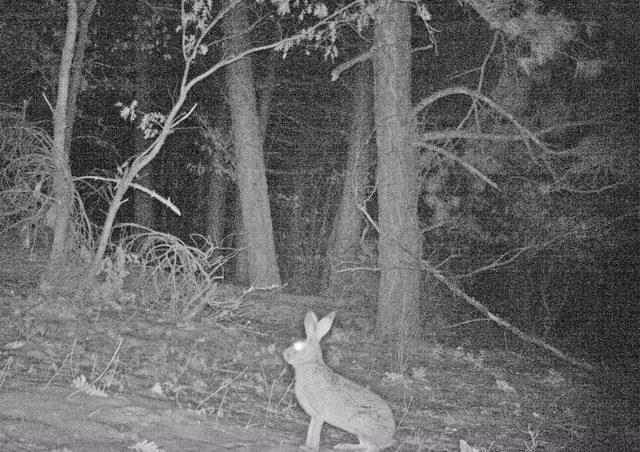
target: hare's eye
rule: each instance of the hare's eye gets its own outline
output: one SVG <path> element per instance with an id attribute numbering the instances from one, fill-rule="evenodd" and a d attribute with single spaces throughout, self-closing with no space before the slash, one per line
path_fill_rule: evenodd
<path id="1" fill-rule="evenodd" d="M 304 347 L 305 349 L 305 342 L 301 341 L 295 341 L 293 345 L 293 349 L 296 351 L 301 351 Z"/>

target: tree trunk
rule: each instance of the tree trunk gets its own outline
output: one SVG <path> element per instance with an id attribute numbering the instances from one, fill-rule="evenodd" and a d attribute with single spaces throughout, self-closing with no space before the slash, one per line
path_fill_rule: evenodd
<path id="1" fill-rule="evenodd" d="M 247 239 L 244 229 L 244 223 L 242 215 L 242 209 L 239 197 L 239 190 L 237 185 L 235 188 L 235 201 L 232 210 L 232 217 L 236 234 L 234 242 L 235 249 L 239 250 L 235 257 L 233 273 L 233 279 L 236 284 L 246 286 L 251 284 L 252 280 L 250 269 Z"/>
<path id="2" fill-rule="evenodd" d="M 228 217 L 231 213 L 227 202 L 230 196 L 232 187 L 232 178 L 217 167 L 218 163 L 224 160 L 224 156 L 218 154 L 222 154 L 226 151 L 218 147 L 212 146 L 208 164 L 209 170 L 204 174 L 198 189 L 198 203 L 202 215 L 200 219 L 204 225 L 205 235 L 217 246 L 223 246 L 224 235 L 229 223 Z M 215 141 L 215 136 L 219 133 L 210 122 L 207 115 L 198 117 L 203 137 L 211 136 L 211 141 Z M 214 116 L 220 113 L 213 108 L 209 113 Z M 224 246 L 229 246 L 232 244 L 227 242 Z"/>
<path id="3" fill-rule="evenodd" d="M 152 51 L 153 43 L 149 41 L 150 33 L 146 24 L 147 20 L 152 12 L 148 7 L 148 3 L 139 0 L 137 10 L 137 26 L 134 61 L 135 71 L 135 98 L 138 103 L 138 108 L 143 112 L 150 112 L 150 93 L 153 86 L 153 82 L 150 73 L 152 62 Z M 140 225 L 151 229 L 155 229 L 155 204 L 152 197 L 140 190 L 133 188 L 134 221 Z M 154 162 L 152 161 L 139 172 L 137 183 L 153 190 L 153 174 Z M 134 151 L 136 155 L 144 151 L 149 145 L 151 141 L 145 139 L 144 132 L 137 126 L 134 131 Z"/>
<path id="4" fill-rule="evenodd" d="M 231 115 L 234 148 L 236 153 L 238 189 L 241 209 L 244 239 L 246 244 L 247 262 L 251 284 L 257 287 L 268 287 L 281 285 L 276 257 L 263 151 L 263 147 L 257 111 L 256 96 L 251 58 L 247 56 L 227 66 L 226 79 Z M 223 25 L 225 34 L 232 37 L 229 43 L 229 50 L 235 54 L 250 47 L 246 6 L 240 3 L 224 18 Z"/>
<path id="5" fill-rule="evenodd" d="M 352 105 L 353 113 L 347 152 L 347 160 L 340 203 L 334 224 L 334 236 L 328 254 L 329 277 L 327 283 L 327 290 L 343 289 L 345 285 L 349 280 L 350 273 L 338 273 L 339 266 L 344 262 L 354 261 L 354 254 L 357 250 L 361 232 L 363 215 L 357 206 L 364 203 L 370 170 L 373 163 L 373 149 L 369 142 L 373 134 L 373 103 L 372 70 L 370 61 L 366 61 L 357 65 L 353 70 L 353 100 Z"/>
<path id="6" fill-rule="evenodd" d="M 73 204 L 74 188 L 70 170 L 68 150 L 65 144 L 66 139 L 71 139 L 66 134 L 71 69 L 73 61 L 76 37 L 78 28 L 78 10 L 76 0 L 69 0 L 67 6 L 67 26 L 59 73 L 56 107 L 54 114 L 54 133 L 52 149 L 54 168 L 53 180 L 54 218 L 54 232 L 51 252 L 48 265 L 41 277 L 40 288 L 44 291 L 50 291 L 56 286 L 57 276 L 61 268 L 66 268 L 65 262 L 67 251 L 67 232 Z"/>
<path id="7" fill-rule="evenodd" d="M 276 74 L 281 58 L 278 52 L 271 52 L 266 63 L 267 67 L 266 72 L 266 76 L 262 82 L 262 87 L 258 101 L 259 121 L 259 126 L 261 141 L 264 144 L 267 134 L 269 122 L 269 117 L 273 95 L 276 85 Z M 234 260 L 233 280 L 240 285 L 247 285 L 251 283 L 251 276 L 249 271 L 248 256 L 247 252 L 241 251 L 236 256 Z M 236 202 L 231 212 L 234 223 L 234 228 L 237 234 L 235 244 L 236 249 L 245 250 L 247 245 L 243 229 L 242 211 L 238 202 Z M 237 196 L 237 186 L 235 192 Z"/>
<path id="8" fill-rule="evenodd" d="M 66 118 L 65 147 L 67 155 L 70 155 L 71 149 L 73 131 L 77 109 L 77 101 L 82 85 L 83 80 L 84 58 L 86 50 L 90 43 L 89 30 L 89 25 L 98 0 L 89 0 L 83 10 L 78 27 L 78 36 L 73 63 L 68 99 Z"/>
<path id="9" fill-rule="evenodd" d="M 379 210 L 379 237 L 378 245 L 380 277 L 376 323 L 376 334 L 383 339 L 397 340 L 398 345 L 402 350 L 407 339 L 418 336 L 420 326 L 419 311 L 421 242 L 417 218 L 418 182 L 418 156 L 416 148 L 412 144 L 412 131 L 410 91 L 411 55 L 410 43 L 411 25 L 408 4 L 396 1 L 388 2 L 379 0 L 380 7 L 374 27 L 374 109 L 378 155 L 377 183 Z"/>

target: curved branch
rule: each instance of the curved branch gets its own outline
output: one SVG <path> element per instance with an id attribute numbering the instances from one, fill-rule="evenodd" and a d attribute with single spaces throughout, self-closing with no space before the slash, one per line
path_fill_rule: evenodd
<path id="1" fill-rule="evenodd" d="M 519 122 L 514 115 L 509 112 L 487 96 L 481 93 L 463 86 L 459 86 L 441 90 L 429 96 L 418 103 L 413 109 L 412 113 L 414 117 L 421 111 L 442 98 L 454 95 L 464 95 L 483 102 L 499 113 L 518 129 L 523 136 L 526 137 L 546 152 L 549 151 L 548 146 L 541 141 L 538 137 Z"/>
<path id="2" fill-rule="evenodd" d="M 331 81 L 336 81 L 340 76 L 343 72 L 360 63 L 368 60 L 372 58 L 373 52 L 373 48 L 371 48 L 352 59 L 342 63 L 335 68 L 331 73 Z"/>
<path id="3" fill-rule="evenodd" d="M 423 99 L 413 108 L 412 113 L 414 120 L 422 110 L 443 98 L 454 95 L 463 95 L 483 102 L 508 120 L 519 132 L 530 156 L 534 162 L 542 161 L 551 175 L 557 180 L 555 172 L 548 161 L 543 156 L 553 152 L 538 136 L 520 123 L 514 115 L 509 112 L 487 96 L 481 93 L 463 86 L 459 86 L 441 90 Z M 541 150 L 543 155 L 537 158 L 531 147 L 531 142 L 538 146 Z M 455 132 L 460 134 L 460 131 Z"/>

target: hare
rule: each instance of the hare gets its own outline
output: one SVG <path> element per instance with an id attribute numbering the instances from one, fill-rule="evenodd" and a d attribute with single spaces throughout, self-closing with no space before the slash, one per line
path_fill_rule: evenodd
<path id="1" fill-rule="evenodd" d="M 284 351 L 283 355 L 286 362 L 292 365 L 295 371 L 295 395 L 300 405 L 311 418 L 306 437 L 305 449 L 319 449 L 322 425 L 326 422 L 357 436 L 360 444 L 338 444 L 333 449 L 362 450 L 372 452 L 381 450 L 393 445 L 396 427 L 392 411 L 387 403 L 380 397 L 369 390 L 334 372 L 324 363 L 321 352 L 320 341 L 330 329 L 335 316 L 334 311 L 319 321 L 314 313 L 310 311 L 305 316 L 304 324 L 307 338 L 303 341 L 296 341 Z"/>

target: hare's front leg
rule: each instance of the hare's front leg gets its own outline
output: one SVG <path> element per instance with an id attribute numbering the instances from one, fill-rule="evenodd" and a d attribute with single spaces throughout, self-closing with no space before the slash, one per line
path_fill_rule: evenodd
<path id="1" fill-rule="evenodd" d="M 379 452 L 380 449 L 376 446 L 365 441 L 359 437 L 359 443 L 357 444 L 347 443 L 343 443 L 335 445 L 332 449 L 341 450 L 347 450 L 369 452 Z"/>
<path id="2" fill-rule="evenodd" d="M 320 444 L 320 437 L 323 424 L 324 420 L 317 416 L 311 416 L 311 418 L 307 433 L 305 448 L 318 449 Z"/>

